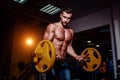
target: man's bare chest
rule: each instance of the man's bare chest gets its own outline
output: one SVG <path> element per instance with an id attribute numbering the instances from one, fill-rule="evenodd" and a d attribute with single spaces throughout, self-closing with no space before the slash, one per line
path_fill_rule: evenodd
<path id="1" fill-rule="evenodd" d="M 57 29 L 55 32 L 55 38 L 59 39 L 60 40 L 70 41 L 72 37 L 72 34 L 70 30 L 68 29 Z"/>

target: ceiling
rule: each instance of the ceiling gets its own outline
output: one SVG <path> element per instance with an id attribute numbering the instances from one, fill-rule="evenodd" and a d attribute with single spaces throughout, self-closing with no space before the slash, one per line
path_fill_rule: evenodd
<path id="1" fill-rule="evenodd" d="M 74 13 L 73 19 L 78 19 L 76 18 L 82 17 L 95 12 L 99 10 L 111 7 L 111 4 L 116 3 L 118 3 L 116 2 L 120 0 L 28 0 L 23 4 L 16 3 L 14 0 L 0 0 L 0 9 L 4 9 L 4 10 L 8 11 L 9 15 L 10 13 L 13 14 L 22 14 L 28 16 L 30 16 L 34 18 L 40 19 L 44 21 L 51 22 L 53 22 L 59 19 L 59 13 L 53 15 L 49 15 L 45 13 L 41 12 L 40 11 L 41 8 L 48 4 L 51 4 L 56 6 L 62 9 L 68 6 L 72 7 L 73 9 L 73 15 Z"/>

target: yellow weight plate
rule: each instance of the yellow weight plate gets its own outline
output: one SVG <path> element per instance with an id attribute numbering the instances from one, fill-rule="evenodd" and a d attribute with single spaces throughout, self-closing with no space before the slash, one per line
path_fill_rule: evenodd
<path id="1" fill-rule="evenodd" d="M 33 60 L 34 60 L 36 70 L 37 70 L 41 73 L 48 71 L 50 68 L 51 70 L 51 68 L 54 64 L 56 55 L 56 51 L 54 45 L 51 41 L 47 40 L 42 40 L 44 41 L 39 42 L 37 46 L 36 47 L 35 52 L 35 56 Z"/>
<path id="2" fill-rule="evenodd" d="M 101 56 L 98 50 L 94 48 L 86 48 L 86 49 L 82 51 L 81 56 L 85 57 L 84 58 L 82 61 L 83 65 L 82 64 L 83 69 L 89 72 L 90 72 L 94 71 L 98 69 L 100 65 L 102 60 L 101 61 Z"/>

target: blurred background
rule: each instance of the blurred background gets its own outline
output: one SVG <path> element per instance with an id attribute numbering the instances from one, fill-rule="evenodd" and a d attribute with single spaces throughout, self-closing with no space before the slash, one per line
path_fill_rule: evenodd
<path id="1" fill-rule="evenodd" d="M 119 75 L 118 76 L 119 70 L 118 72 L 119 67 L 117 62 L 120 58 L 119 49 L 120 44 L 119 39 L 120 41 L 120 30 L 119 25 L 120 21 L 119 16 L 120 18 L 120 11 L 119 0 L 66 0 L 0 0 L 0 53 L 0 80 L 15 80 L 15 78 L 18 78 L 23 74 L 24 70 L 22 71 L 19 69 L 18 64 L 20 63 L 21 65 L 28 64 L 31 62 L 31 56 L 35 49 L 37 44 L 42 40 L 43 34 L 46 27 L 49 23 L 55 22 L 59 20 L 59 14 L 61 10 L 69 6 L 72 7 L 73 11 L 73 16 L 72 20 L 69 25 L 75 32 L 75 34 L 73 42 L 73 46 L 78 54 L 80 55 L 85 48 L 92 47 L 98 50 L 99 50 L 100 53 L 102 57 L 102 62 L 105 63 L 106 71 L 102 73 L 98 68 L 96 71 L 92 72 L 88 72 L 82 69 L 82 67 L 75 61 L 71 59 L 69 62 L 70 64 L 72 79 L 75 80 L 103 80 L 101 79 L 107 80 L 111 80 L 118 79 Z"/>

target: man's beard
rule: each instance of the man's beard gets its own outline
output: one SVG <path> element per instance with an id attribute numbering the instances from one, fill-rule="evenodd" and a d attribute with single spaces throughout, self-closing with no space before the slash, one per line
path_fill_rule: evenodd
<path id="1" fill-rule="evenodd" d="M 62 26 L 65 28 L 69 28 L 67 24 L 69 23 L 62 23 Z"/>
<path id="2" fill-rule="evenodd" d="M 62 22 L 62 25 L 65 26 L 68 24 L 66 22 Z"/>

